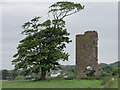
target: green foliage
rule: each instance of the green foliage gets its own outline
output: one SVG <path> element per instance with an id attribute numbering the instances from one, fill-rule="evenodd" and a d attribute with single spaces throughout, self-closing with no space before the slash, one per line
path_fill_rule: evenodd
<path id="1" fill-rule="evenodd" d="M 2 80 L 2 72 L 0 70 L 0 80 Z"/>
<path id="2" fill-rule="evenodd" d="M 113 67 L 112 74 L 113 75 L 120 75 L 120 68 L 115 67 L 114 69 Z"/>
<path id="3" fill-rule="evenodd" d="M 0 79 L 5 80 L 14 80 L 16 76 L 22 75 L 22 73 L 18 70 L 14 72 L 13 70 L 8 70 L 4 69 L 6 70 L 1 70 L 0 73 L 1 78 Z"/>
<path id="4" fill-rule="evenodd" d="M 52 13 L 55 20 L 56 19 L 62 19 L 67 16 L 71 15 L 78 12 L 79 11 L 84 9 L 84 6 L 83 6 L 79 3 L 70 2 L 66 1 L 62 1 L 64 2 L 59 2 L 55 3 L 48 8 L 50 8 L 49 13 Z"/>
<path id="5" fill-rule="evenodd" d="M 8 70 L 5 69 L 1 71 L 2 79 L 2 80 L 6 80 L 10 78 L 10 75 Z"/>
<path id="6" fill-rule="evenodd" d="M 113 68 L 110 66 L 106 66 L 102 68 L 102 70 L 108 73 L 111 73 Z"/>
<path id="7" fill-rule="evenodd" d="M 56 77 L 50 79 L 55 80 L 63 80 L 64 78 L 64 76 L 63 75 L 59 75 Z"/>
<path id="8" fill-rule="evenodd" d="M 76 79 L 76 76 L 74 75 L 70 75 L 72 76 L 64 77 L 65 80 L 71 80 Z"/>
<path id="9" fill-rule="evenodd" d="M 120 67 L 119 69 L 120 66 L 119 65 L 120 61 L 115 62 L 110 64 L 101 63 L 100 65 L 101 69 L 101 71 L 102 76 L 107 76 L 114 75 L 112 76 L 116 75 L 120 75 Z"/>
<path id="10" fill-rule="evenodd" d="M 12 57 L 16 58 L 11 62 L 15 65 L 15 69 L 13 70 L 17 70 L 22 69 L 22 72 L 26 75 L 29 73 L 37 73 L 37 74 L 41 73 L 41 78 L 39 79 L 45 79 L 46 73 L 47 72 L 49 72 L 52 68 L 52 70 L 58 68 L 59 68 L 59 62 L 60 60 L 64 61 L 68 60 L 69 54 L 63 51 L 66 47 L 66 44 L 71 42 L 70 38 L 69 37 L 70 33 L 68 33 L 66 28 L 65 27 L 65 21 L 62 19 L 65 17 L 75 13 L 85 8 L 83 7 L 85 6 L 81 6 L 81 4 L 77 4 L 70 2 L 58 2 L 50 6 L 49 14 L 51 13 L 54 18 L 53 19 L 49 19 L 44 22 L 40 22 L 40 18 L 42 17 L 36 17 L 34 18 L 30 21 L 26 23 L 22 26 L 23 28 L 22 34 L 27 36 L 22 40 L 21 39 L 20 43 L 17 48 L 18 52 Z M 54 8 L 59 7 L 59 10 Z"/>
<path id="11" fill-rule="evenodd" d="M 101 75 L 103 76 L 107 76 L 114 75 L 112 76 L 116 75 L 120 75 L 120 71 L 119 64 L 118 66 L 119 61 L 114 63 L 107 65 L 109 64 L 102 64 L 104 63 L 100 64 L 101 68 Z"/>
<path id="12" fill-rule="evenodd" d="M 14 80 L 17 76 L 23 75 L 22 74 L 20 70 L 12 71 L 14 70 L 9 70 L 10 78 L 10 80 Z"/>
<path id="13" fill-rule="evenodd" d="M 86 80 L 102 80 L 104 78 L 100 76 L 96 76 L 98 77 L 83 77 L 79 79 Z"/>
<path id="14" fill-rule="evenodd" d="M 120 61 L 119 61 L 109 64 L 111 67 L 120 67 Z"/>
<path id="15" fill-rule="evenodd" d="M 31 80 L 35 78 L 31 77 L 26 77 L 23 79 L 27 80 Z"/>
<path id="16" fill-rule="evenodd" d="M 63 71 L 71 72 L 75 73 L 75 65 L 63 65 L 61 66 Z"/>
<path id="17" fill-rule="evenodd" d="M 109 66 L 109 65 L 105 63 L 101 63 L 98 65 L 102 68 L 107 67 L 105 66 Z"/>
<path id="18" fill-rule="evenodd" d="M 102 70 L 101 72 L 101 76 L 110 76 L 110 74 Z"/>
<path id="19" fill-rule="evenodd" d="M 15 80 L 24 80 L 26 78 L 23 76 L 19 76 L 15 77 Z"/>

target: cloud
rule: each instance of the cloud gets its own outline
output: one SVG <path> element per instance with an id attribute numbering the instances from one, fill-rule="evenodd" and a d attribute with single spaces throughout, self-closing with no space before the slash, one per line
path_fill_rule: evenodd
<path id="1" fill-rule="evenodd" d="M 2 62 L 2 6 L 0 2 L 0 63 Z M 2 68 L 2 64 L 0 64 L 0 68 L 1 69 Z"/>
<path id="2" fill-rule="evenodd" d="M 63 64 L 75 64 L 75 35 L 78 34 L 83 34 L 85 31 L 90 30 L 94 30 L 98 31 L 99 35 L 99 62 L 103 62 L 108 63 L 112 62 L 118 58 L 117 51 L 118 47 L 117 46 L 118 41 L 117 37 L 118 37 L 117 19 L 117 3 L 88 3 L 82 2 L 81 4 L 85 5 L 85 9 L 71 16 L 66 18 L 66 26 L 71 34 L 70 37 L 71 38 L 73 42 L 69 44 L 65 50 L 70 53 L 70 56 L 69 61 L 65 62 L 60 62 Z M 46 19 L 47 15 L 46 14 L 48 10 L 48 6 L 52 3 L 51 2 L 31 3 L 21 2 L 23 3 L 12 2 L 14 3 L 4 3 L 3 10 L 3 18 L 2 16 L 3 23 L 2 21 L 3 27 L 3 37 L 2 35 L 3 41 L 3 68 L 12 68 L 11 63 L 12 57 L 13 55 L 16 51 L 16 49 L 15 49 L 19 42 L 24 36 L 20 34 L 22 31 L 22 27 L 21 29 L 22 24 L 28 21 L 32 18 L 36 16 L 43 16 L 42 19 L 42 21 Z"/>
<path id="3" fill-rule="evenodd" d="M 55 0 L 2 0 L 0 1 L 5 2 L 55 2 Z M 78 2 L 118 2 L 120 0 L 96 0 L 98 1 L 94 0 L 88 0 L 90 1 L 86 0 L 65 0 L 65 1 Z M 57 1 L 64 1 L 62 0 L 56 0 Z"/>

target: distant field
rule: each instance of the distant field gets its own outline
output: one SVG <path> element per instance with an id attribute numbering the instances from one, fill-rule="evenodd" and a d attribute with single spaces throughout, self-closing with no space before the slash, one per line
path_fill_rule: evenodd
<path id="1" fill-rule="evenodd" d="M 2 88 L 99 88 L 101 86 L 101 82 L 103 81 L 99 80 L 79 80 L 73 79 L 75 80 L 57 80 L 43 81 L 3 81 L 2 86 Z"/>

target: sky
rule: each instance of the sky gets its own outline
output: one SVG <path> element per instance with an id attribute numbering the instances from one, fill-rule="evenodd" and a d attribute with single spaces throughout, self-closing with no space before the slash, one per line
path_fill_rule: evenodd
<path id="1" fill-rule="evenodd" d="M 82 3 L 80 4 L 85 5 L 85 9 L 75 14 L 70 16 L 65 19 L 66 23 L 66 27 L 70 33 L 70 38 L 72 39 L 72 43 L 68 44 L 66 49 L 64 50 L 70 54 L 69 60 L 65 62 L 60 62 L 61 64 L 66 65 L 75 65 L 75 48 L 76 50 L 75 41 L 75 35 L 80 34 L 84 34 L 85 31 L 93 31 L 93 30 L 97 31 L 99 36 L 98 47 L 98 62 L 101 63 L 112 63 L 116 61 L 118 61 L 118 3 L 116 2 L 81 2 L 77 0 L 77 2 Z M 25 37 L 21 34 L 22 30 L 22 27 L 21 27 L 25 22 L 29 21 L 36 16 L 42 16 L 42 21 L 46 20 L 47 16 L 48 8 L 54 1 L 52 0 L 52 2 L 40 0 L 43 2 L 39 2 L 31 0 L 31 2 L 16 2 L 13 0 L 10 2 L 7 0 L 3 0 L 6 2 L 2 2 L 2 13 L 1 12 L 0 15 L 2 14 L 2 23 L 1 21 L 2 30 L 0 30 L 0 33 L 2 33 L 2 35 L 0 35 L 1 38 L 2 36 L 2 44 L 0 44 L 2 48 L 2 58 L 2 68 L 5 69 L 13 69 L 14 66 L 12 65 L 11 61 L 13 60 L 13 56 L 16 52 L 17 51 L 16 47 L 18 46 L 20 40 L 24 38 Z M 1 10 L 1 6 L 0 8 Z"/>

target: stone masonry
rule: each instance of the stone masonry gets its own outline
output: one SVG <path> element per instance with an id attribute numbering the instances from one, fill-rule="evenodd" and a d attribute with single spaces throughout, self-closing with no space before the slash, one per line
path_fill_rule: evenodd
<path id="1" fill-rule="evenodd" d="M 98 33 L 95 31 L 88 31 L 83 35 L 76 35 L 76 74 L 77 78 L 86 77 L 87 77 L 86 73 L 87 73 L 86 67 L 91 66 L 94 71 L 93 76 L 98 76 L 100 73 L 100 69 L 98 63 L 98 46 L 97 48 L 98 42 Z"/>

